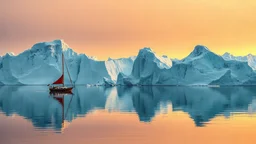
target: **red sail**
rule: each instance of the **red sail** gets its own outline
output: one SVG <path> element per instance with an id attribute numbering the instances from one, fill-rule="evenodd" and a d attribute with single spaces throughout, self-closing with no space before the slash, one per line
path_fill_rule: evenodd
<path id="1" fill-rule="evenodd" d="M 58 80 L 53 83 L 54 84 L 63 84 L 64 82 L 64 75 L 62 75 Z"/>

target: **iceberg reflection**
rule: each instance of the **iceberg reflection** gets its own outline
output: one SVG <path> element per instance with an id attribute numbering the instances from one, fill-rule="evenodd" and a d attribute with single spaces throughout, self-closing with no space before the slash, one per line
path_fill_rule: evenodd
<path id="1" fill-rule="evenodd" d="M 74 119 L 78 117 L 84 117 L 89 113 L 95 110 L 105 110 L 110 112 L 131 113 L 137 113 L 140 121 L 147 122 L 151 122 L 155 116 L 161 113 L 169 113 L 177 111 L 182 111 L 187 113 L 194 122 L 196 126 L 203 126 L 213 118 L 219 115 L 224 115 L 226 118 L 235 113 L 253 113 L 256 109 L 254 97 L 256 95 L 256 91 L 254 87 L 222 87 L 218 88 L 200 87 L 169 87 L 165 86 L 123 87 L 106 88 L 102 87 L 92 87 L 88 88 L 81 86 L 76 87 L 74 90 L 74 95 L 65 95 L 51 96 L 48 91 L 47 87 L 34 86 L 27 86 L 15 87 L 5 86 L 0 88 L 0 110 L 7 116 L 17 114 L 32 122 L 34 126 L 39 129 L 52 129 L 58 132 L 62 131 L 66 123 L 70 123 Z M 172 111 L 168 111 L 168 106 L 172 105 Z"/>

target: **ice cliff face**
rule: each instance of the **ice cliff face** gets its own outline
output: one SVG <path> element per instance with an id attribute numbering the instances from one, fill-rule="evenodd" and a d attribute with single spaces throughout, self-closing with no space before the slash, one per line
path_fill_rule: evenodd
<path id="1" fill-rule="evenodd" d="M 170 65 L 166 66 L 165 62 L 156 60 L 158 57 L 149 50 L 145 49 L 141 50 L 138 55 L 136 60 L 135 60 L 131 76 L 119 75 L 118 80 L 118 84 L 131 85 L 194 85 L 207 85 L 211 84 L 220 85 L 234 85 L 243 84 L 247 81 L 253 78 L 255 74 L 251 68 L 246 62 L 234 61 L 226 61 L 220 56 L 210 51 L 207 47 L 201 45 L 197 45 L 194 49 L 187 57 L 179 61 L 175 61 L 172 66 Z M 163 65 L 166 67 L 161 67 L 158 65 Z"/>
<path id="2" fill-rule="evenodd" d="M 231 60 L 239 61 L 243 62 L 247 62 L 250 67 L 254 70 L 256 70 L 256 56 L 252 55 L 253 54 L 249 54 L 246 56 L 233 56 L 233 55 L 229 53 L 225 53 L 225 54 L 221 56 L 226 60 L 230 61 Z"/>
<path id="3" fill-rule="evenodd" d="M 131 73 L 132 67 L 134 60 L 134 58 L 132 57 L 128 58 L 116 59 L 110 59 L 106 61 L 97 61 L 86 56 L 87 55 L 82 55 L 81 57 L 81 61 L 79 69 L 78 77 L 76 83 L 77 84 L 103 84 L 107 78 L 108 79 L 116 84 L 117 77 L 120 72 L 123 73 L 127 74 L 127 75 Z"/>
<path id="4" fill-rule="evenodd" d="M 77 69 L 79 61 L 77 60 L 78 55 L 71 49 L 61 40 L 54 40 L 56 41 L 48 42 L 38 43 L 34 45 L 31 49 L 27 50 L 20 54 L 16 56 L 11 56 L 13 55 L 6 54 L 1 62 L 0 73 L 0 81 L 6 84 L 48 84 L 54 82 L 61 74 L 61 57 L 62 51 L 66 58 L 66 63 L 70 66 L 70 70 L 73 75 L 71 77 L 76 80 L 76 75 L 78 68 Z M 67 80 L 69 79 L 65 79 L 65 81 Z"/>
<path id="5" fill-rule="evenodd" d="M 135 61 L 133 66 L 132 75 L 137 78 L 141 77 L 145 77 L 151 74 L 157 69 L 167 69 L 171 68 L 172 64 L 172 61 L 166 57 L 159 57 L 149 48 L 145 48 L 140 50 L 138 55 Z"/>
<path id="6" fill-rule="evenodd" d="M 110 78 L 109 77 L 105 64 L 105 62 L 103 61 L 96 61 L 93 59 L 88 58 L 86 55 L 83 55 L 81 58 L 80 70 L 78 76 L 78 80 L 77 78 L 76 84 L 92 84 L 99 83 L 103 80 L 103 76 L 104 77 Z"/>
<path id="7" fill-rule="evenodd" d="M 115 81 L 117 80 L 117 77 L 120 72 L 124 73 L 126 75 L 130 75 L 131 73 L 131 72 L 133 65 L 134 61 L 136 57 L 130 57 L 128 58 L 112 59 L 108 59 L 105 63 L 108 73 L 109 74 L 111 79 Z"/>
<path id="8" fill-rule="evenodd" d="M 150 48 L 144 48 L 140 50 L 138 55 L 135 60 L 134 63 L 132 71 L 131 76 L 127 78 L 122 80 L 122 77 L 125 75 L 120 75 L 118 79 L 122 81 L 117 82 L 121 84 L 123 84 L 122 83 L 130 85 L 135 84 L 146 84 L 150 85 L 155 83 L 159 80 L 158 79 L 156 75 L 162 71 L 164 71 L 171 68 L 172 66 L 172 60 L 165 56 L 159 57 L 161 56 L 157 56 Z"/>
<path id="9" fill-rule="evenodd" d="M 52 83 L 61 76 L 61 65 L 62 63 L 61 58 L 62 52 L 65 57 L 65 61 L 70 72 L 73 83 L 78 84 L 91 84 L 102 83 L 104 77 L 110 78 L 116 81 L 117 75 L 121 72 L 127 74 L 131 73 L 131 68 L 133 63 L 134 57 L 115 60 L 102 61 L 98 61 L 91 57 L 74 52 L 63 40 L 55 40 L 51 42 L 43 42 L 35 44 L 31 49 L 27 50 L 20 54 L 16 56 L 11 54 L 7 54 L 0 59 L 0 82 L 4 84 L 43 84 L 43 85 Z M 65 69 L 65 83 L 70 84 L 67 72 Z"/>

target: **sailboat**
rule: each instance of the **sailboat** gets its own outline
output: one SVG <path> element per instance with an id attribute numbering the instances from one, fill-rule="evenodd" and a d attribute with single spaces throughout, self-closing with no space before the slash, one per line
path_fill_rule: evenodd
<path id="1" fill-rule="evenodd" d="M 49 87 L 50 93 L 65 93 L 72 94 L 73 84 L 72 86 L 72 81 L 68 68 L 66 63 L 65 62 L 64 55 L 62 52 L 62 74 L 59 79 L 54 82 L 51 86 L 49 84 Z M 67 72 L 69 77 L 69 79 L 71 83 L 71 87 L 69 87 L 65 86 L 64 79 L 64 65 L 66 65 Z M 53 85 L 59 85 L 57 86 L 52 86 Z"/>

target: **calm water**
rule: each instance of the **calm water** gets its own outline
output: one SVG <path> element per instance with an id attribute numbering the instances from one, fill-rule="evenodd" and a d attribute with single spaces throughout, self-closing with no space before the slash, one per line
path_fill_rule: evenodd
<path id="1" fill-rule="evenodd" d="M 216 143 L 255 143 L 256 125 L 256 87 L 223 87 L 219 88 L 199 87 L 134 87 L 130 88 L 124 87 L 116 87 L 112 88 L 96 87 L 87 88 L 80 85 L 74 89 L 74 95 L 56 96 L 49 95 L 48 87 L 32 86 L 27 86 L 17 87 L 5 86 L 0 88 L 0 144 L 44 144 L 42 143 L 53 144 L 60 143 L 64 144 L 73 143 L 77 144 L 92 143 L 117 144 L 130 143 L 138 144 L 173 143 L 199 143 L 203 144 Z"/>

